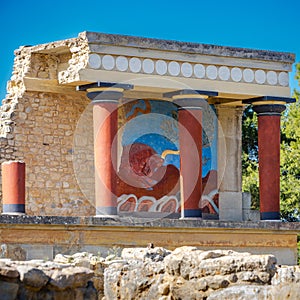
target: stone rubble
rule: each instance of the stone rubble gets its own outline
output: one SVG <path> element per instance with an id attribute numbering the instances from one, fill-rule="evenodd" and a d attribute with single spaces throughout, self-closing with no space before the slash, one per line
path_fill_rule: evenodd
<path id="1" fill-rule="evenodd" d="M 288 266 L 282 267 L 276 266 L 276 258 L 272 255 L 254 255 L 227 250 L 202 251 L 194 247 L 180 247 L 171 252 L 162 248 L 147 249 L 141 248 L 123 250 L 122 257 L 125 261 L 112 264 L 104 270 L 104 292 L 106 300 L 115 299 L 153 299 L 168 300 L 179 299 L 183 300 L 200 299 L 241 299 L 262 300 L 300 299 L 300 266 Z"/>
<path id="2" fill-rule="evenodd" d="M 79 300 L 83 299 L 92 300 L 133 299 L 154 300 L 186 300 L 199 299 L 215 300 L 219 299 L 264 300 L 300 299 L 300 266 L 276 266 L 276 258 L 272 255 L 253 255 L 249 253 L 240 253 L 230 250 L 200 250 L 195 247 L 186 246 L 178 248 L 172 251 L 159 247 L 137 248 L 124 248 L 120 256 L 116 253 L 103 257 L 85 252 L 68 255 L 57 254 L 54 261 L 35 260 L 25 261 L 13 261 L 9 259 L 0 259 L 0 300 L 32 299 L 70 299 Z"/>

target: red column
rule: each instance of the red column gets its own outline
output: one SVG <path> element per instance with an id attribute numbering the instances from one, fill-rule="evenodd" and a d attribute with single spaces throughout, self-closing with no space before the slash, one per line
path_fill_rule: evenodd
<path id="1" fill-rule="evenodd" d="M 20 213 L 25 213 L 25 163 L 18 161 L 9 161 L 2 163 L 2 193 L 3 209 L 3 213 L 11 214 Z"/>
<path id="2" fill-rule="evenodd" d="M 202 217 L 202 213 L 200 207 L 200 203 L 202 192 L 202 111 L 201 104 L 203 104 L 204 99 L 198 97 L 201 95 L 192 95 L 190 99 L 188 94 L 184 96 L 187 98 L 182 98 L 175 101 L 176 104 L 180 105 L 178 111 L 179 133 L 180 159 L 180 169 L 181 191 L 181 211 L 182 217 Z"/>
<path id="3" fill-rule="evenodd" d="M 269 104 L 255 105 L 255 102 L 253 109 L 258 115 L 258 144 L 259 166 L 259 180 L 260 202 L 260 208 L 261 220 L 280 220 L 280 122 L 281 112 L 285 110 L 285 105 L 275 104 Z"/>
<path id="4" fill-rule="evenodd" d="M 117 88 L 108 90 L 109 89 L 97 88 L 99 89 L 88 90 L 87 96 L 92 99 L 93 107 L 94 139 L 95 180 L 95 193 L 96 215 L 101 216 L 117 216 L 116 175 L 115 168 L 117 161 L 117 146 L 116 139 L 118 128 L 118 116 L 117 111 L 118 105 L 118 101 L 122 96 L 122 89 Z"/>

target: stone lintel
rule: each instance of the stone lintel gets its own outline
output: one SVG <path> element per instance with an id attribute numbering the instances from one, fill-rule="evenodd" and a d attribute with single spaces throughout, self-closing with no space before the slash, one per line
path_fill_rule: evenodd
<path id="1" fill-rule="evenodd" d="M 57 80 L 36 78 L 24 77 L 24 84 L 26 91 L 42 92 L 47 93 L 57 93 L 66 94 L 70 95 L 78 93 L 78 92 L 74 86 L 64 85 L 60 85 Z"/>

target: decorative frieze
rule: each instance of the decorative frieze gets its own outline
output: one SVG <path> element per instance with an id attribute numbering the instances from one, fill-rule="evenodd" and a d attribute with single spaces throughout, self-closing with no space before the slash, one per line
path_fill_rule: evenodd
<path id="1" fill-rule="evenodd" d="M 281 86 L 285 87 L 289 85 L 289 77 L 288 72 L 263 69 L 247 68 L 210 64 L 205 64 L 177 61 L 171 61 L 158 59 L 111 55 L 109 54 L 102 55 L 95 53 L 89 54 L 88 67 L 92 69 L 133 73 L 139 73 L 151 75 L 167 76 L 191 78 L 233 82 L 277 86 Z"/>

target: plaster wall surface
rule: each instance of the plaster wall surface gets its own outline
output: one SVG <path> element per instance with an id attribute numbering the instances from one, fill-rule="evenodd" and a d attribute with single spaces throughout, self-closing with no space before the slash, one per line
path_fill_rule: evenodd
<path id="1" fill-rule="evenodd" d="M 218 161 L 219 175 L 218 173 L 219 187 L 220 191 L 225 192 L 241 192 L 242 188 L 242 167 L 241 163 L 242 147 L 242 119 L 243 107 L 228 106 L 220 105 L 217 108 L 219 127 L 218 156 Z"/>

